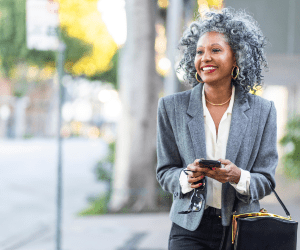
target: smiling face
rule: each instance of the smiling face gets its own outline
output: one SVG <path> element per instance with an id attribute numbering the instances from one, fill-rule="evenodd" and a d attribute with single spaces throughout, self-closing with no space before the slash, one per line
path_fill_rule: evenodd
<path id="1" fill-rule="evenodd" d="M 216 32 L 208 32 L 203 35 L 199 38 L 197 45 L 197 51 L 194 63 L 198 74 L 205 83 L 222 83 L 226 82 L 231 83 L 231 73 L 233 68 L 236 64 L 235 56 L 230 46 L 226 40 L 224 34 Z"/>

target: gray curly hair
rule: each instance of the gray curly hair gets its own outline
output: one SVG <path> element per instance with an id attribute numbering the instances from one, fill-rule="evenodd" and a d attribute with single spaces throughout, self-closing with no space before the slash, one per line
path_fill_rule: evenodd
<path id="1" fill-rule="evenodd" d="M 204 33 L 214 31 L 224 34 L 226 40 L 233 50 L 240 72 L 236 80 L 232 79 L 232 82 L 235 86 L 240 85 L 246 94 L 251 90 L 255 91 L 254 87 L 261 86 L 262 84 L 262 67 L 267 68 L 267 62 L 263 48 L 267 45 L 267 39 L 263 36 L 262 32 L 254 18 L 242 10 L 235 11 L 232 7 L 221 9 L 221 12 L 215 10 L 206 12 L 204 16 L 191 24 L 189 28 L 184 33 L 179 44 L 179 49 L 183 49 L 183 57 L 179 63 L 178 70 L 184 70 L 184 79 L 194 87 L 198 84 L 197 80 L 195 78 L 196 71 L 194 61 L 196 54 L 197 43 L 199 39 Z"/>

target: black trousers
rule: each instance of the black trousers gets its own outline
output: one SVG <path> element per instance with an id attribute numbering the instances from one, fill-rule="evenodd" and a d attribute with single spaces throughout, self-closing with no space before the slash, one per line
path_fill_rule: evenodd
<path id="1" fill-rule="evenodd" d="M 181 227 L 174 223 L 173 222 L 172 226 L 169 239 L 169 250 L 219 250 L 222 240 L 225 235 L 227 228 L 222 226 L 221 219 L 219 216 L 210 213 L 210 208 L 207 208 L 204 213 L 200 224 L 198 228 L 194 231 L 190 231 Z"/>

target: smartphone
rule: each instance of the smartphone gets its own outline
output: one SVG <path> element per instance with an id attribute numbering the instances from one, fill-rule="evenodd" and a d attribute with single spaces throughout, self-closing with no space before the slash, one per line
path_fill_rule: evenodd
<path id="1" fill-rule="evenodd" d="M 200 167 L 203 168 L 210 168 L 208 169 L 212 170 L 212 168 L 221 168 L 221 163 L 220 161 L 210 160 L 200 159 L 199 162 Z M 194 183 L 194 184 L 203 183 L 203 179 L 201 180 Z"/>
<path id="2" fill-rule="evenodd" d="M 200 159 L 199 162 L 200 167 L 203 168 L 210 168 L 208 169 L 217 168 L 221 168 L 221 162 L 219 161 L 212 160 L 208 160 Z"/>
<path id="3" fill-rule="evenodd" d="M 200 159 L 199 162 L 200 167 L 203 168 L 210 168 L 212 171 L 212 168 L 221 168 L 221 163 L 220 161 L 210 160 Z M 198 181 L 194 183 L 192 184 L 195 184 L 204 183 L 203 179 Z M 187 172 L 194 172 L 190 170 L 184 170 L 184 171 L 187 175 Z M 202 189 L 205 187 L 203 186 L 200 188 Z"/>

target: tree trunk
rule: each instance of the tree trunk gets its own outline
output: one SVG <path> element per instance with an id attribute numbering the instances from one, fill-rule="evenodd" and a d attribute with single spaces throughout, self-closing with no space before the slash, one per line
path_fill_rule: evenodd
<path id="1" fill-rule="evenodd" d="M 154 48 L 155 38 L 155 10 L 156 2 L 147 0 L 126 0 L 127 27 L 128 25 L 127 40 L 125 46 L 121 52 L 119 68 L 119 79 L 120 93 L 122 104 L 122 116 L 118 126 L 116 152 L 116 158 L 113 176 L 113 190 L 111 200 L 109 206 L 111 212 L 129 212 L 152 211 L 156 209 L 157 192 L 156 194 L 157 186 L 155 170 L 156 164 L 156 117 L 158 97 L 158 93 L 160 89 L 160 81 L 155 69 L 155 52 Z"/>

